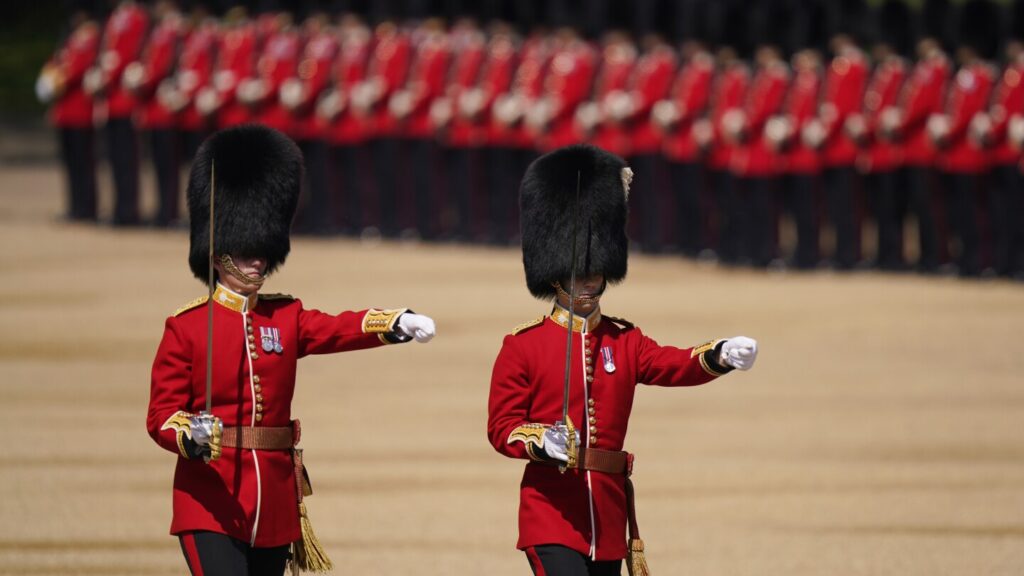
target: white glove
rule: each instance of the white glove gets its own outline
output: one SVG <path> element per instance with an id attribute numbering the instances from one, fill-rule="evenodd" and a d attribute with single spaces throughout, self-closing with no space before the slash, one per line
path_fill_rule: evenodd
<path id="1" fill-rule="evenodd" d="M 749 370 L 753 365 L 756 359 L 758 350 L 756 340 L 743 336 L 736 336 L 728 339 L 724 342 L 720 351 L 719 364 L 742 370 Z"/>
<path id="2" fill-rule="evenodd" d="M 568 432 L 566 425 L 559 424 L 546 429 L 544 435 L 543 449 L 548 456 L 554 459 L 564 462 L 568 462 L 567 448 Z M 580 439 L 578 431 L 575 432 L 577 447 Z"/>
<path id="3" fill-rule="evenodd" d="M 397 325 L 398 331 L 407 336 L 413 338 L 418 342 L 423 343 L 429 342 L 435 335 L 436 331 L 434 321 L 430 318 L 426 316 L 407 312 L 401 315 Z"/>

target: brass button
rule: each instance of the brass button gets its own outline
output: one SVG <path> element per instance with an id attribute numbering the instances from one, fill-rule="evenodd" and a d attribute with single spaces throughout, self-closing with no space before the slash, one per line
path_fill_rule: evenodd
<path id="1" fill-rule="evenodd" d="M 596 417 L 592 416 L 589 418 L 589 422 L 591 425 L 595 425 L 597 421 Z"/>
<path id="2" fill-rule="evenodd" d="M 591 427 L 590 430 L 590 434 L 593 435 L 597 435 L 598 432 L 596 427 Z"/>
<path id="3" fill-rule="evenodd" d="M 263 406 L 261 403 L 257 403 L 255 408 L 257 412 L 262 412 L 263 410 Z"/>
<path id="4" fill-rule="evenodd" d="M 254 383 L 256 383 L 256 384 L 260 383 L 260 376 L 254 374 L 252 378 Z"/>
<path id="5" fill-rule="evenodd" d="M 592 374 L 594 370 L 593 366 L 592 365 L 588 365 L 586 368 L 586 370 L 588 374 Z"/>
<path id="6" fill-rule="evenodd" d="M 254 351 L 250 356 L 252 360 L 256 360 L 260 357 Z"/>
<path id="7" fill-rule="evenodd" d="M 257 384 L 254 387 L 255 392 L 259 393 L 260 391 L 261 393 L 261 386 Z"/>
<path id="8" fill-rule="evenodd" d="M 588 414 L 592 416 L 596 414 L 596 409 L 592 406 L 588 408 Z"/>
<path id="9" fill-rule="evenodd" d="M 251 341 L 248 345 L 249 349 L 251 350 L 255 350 L 256 348 L 255 344 L 252 342 Z"/>
<path id="10" fill-rule="evenodd" d="M 250 334 L 254 332 L 253 327 L 251 324 L 247 324 L 246 328 L 247 330 Z"/>
<path id="11" fill-rule="evenodd" d="M 594 381 L 594 377 L 592 375 L 588 375 L 586 378 L 586 379 L 588 383 L 592 383 Z"/>
<path id="12" fill-rule="evenodd" d="M 593 406 L 595 405 L 595 401 L 593 398 L 589 398 L 591 399 L 588 399 L 588 404 L 589 406 Z"/>
<path id="13" fill-rule="evenodd" d="M 248 336 L 249 343 L 250 342 L 254 342 L 255 338 L 255 337 L 251 332 Z"/>
<path id="14" fill-rule="evenodd" d="M 255 415 L 255 419 L 257 422 L 262 421 L 263 416 L 260 412 Z"/>
<path id="15" fill-rule="evenodd" d="M 593 357 L 591 356 L 587 356 L 585 360 L 585 361 L 588 366 L 592 364 L 593 360 Z"/>
<path id="16" fill-rule="evenodd" d="M 263 397 L 261 394 L 257 394 L 255 400 L 259 403 L 263 402 Z"/>
<path id="17" fill-rule="evenodd" d="M 592 354 L 592 349 L 588 348 L 585 349 L 585 353 L 587 356 L 591 356 Z"/>

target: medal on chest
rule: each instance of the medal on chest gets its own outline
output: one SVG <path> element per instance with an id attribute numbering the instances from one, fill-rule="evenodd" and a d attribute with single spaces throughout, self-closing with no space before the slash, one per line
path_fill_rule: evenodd
<path id="1" fill-rule="evenodd" d="M 272 327 L 260 327 L 261 340 L 263 350 L 267 353 L 274 353 L 281 354 L 283 351 L 283 347 L 280 340 L 279 329 Z"/>
<path id="2" fill-rule="evenodd" d="M 616 367 L 615 366 L 614 359 L 611 347 L 605 346 L 600 349 L 600 351 L 604 368 L 606 372 L 610 374 L 615 372 Z"/>

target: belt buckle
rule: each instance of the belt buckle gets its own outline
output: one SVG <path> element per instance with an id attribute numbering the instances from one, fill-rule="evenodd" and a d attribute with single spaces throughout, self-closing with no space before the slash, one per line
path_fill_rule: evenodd
<path id="1" fill-rule="evenodd" d="M 633 453 L 627 453 L 626 460 L 626 477 L 630 477 L 633 472 L 634 458 L 635 458 Z"/>

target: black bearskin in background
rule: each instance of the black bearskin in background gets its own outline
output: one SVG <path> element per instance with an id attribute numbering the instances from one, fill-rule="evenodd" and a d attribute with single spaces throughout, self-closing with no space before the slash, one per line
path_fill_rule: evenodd
<path id="1" fill-rule="evenodd" d="M 303 169 L 302 155 L 296 144 L 280 132 L 260 125 L 243 125 L 216 133 L 204 142 L 197 152 L 191 171 L 187 194 L 190 219 L 190 242 L 189 265 L 194 275 L 204 282 L 208 282 L 209 206 L 211 167 L 215 169 L 215 196 L 214 249 L 216 255 L 228 254 L 244 257 L 266 257 L 268 274 L 283 264 L 290 250 L 289 234 L 300 191 Z"/>
<path id="2" fill-rule="evenodd" d="M 529 166 L 520 186 L 520 198 L 523 259 L 528 289 L 538 299 L 551 299 L 557 294 L 551 283 L 571 277 L 573 217 L 579 174 L 579 187 L 576 273 L 578 277 L 601 273 L 610 284 L 621 281 L 627 273 L 628 241 L 626 234 L 627 196 L 621 176 L 627 163 L 621 158 L 591 145 L 575 145 L 559 149 L 540 157 Z"/>

